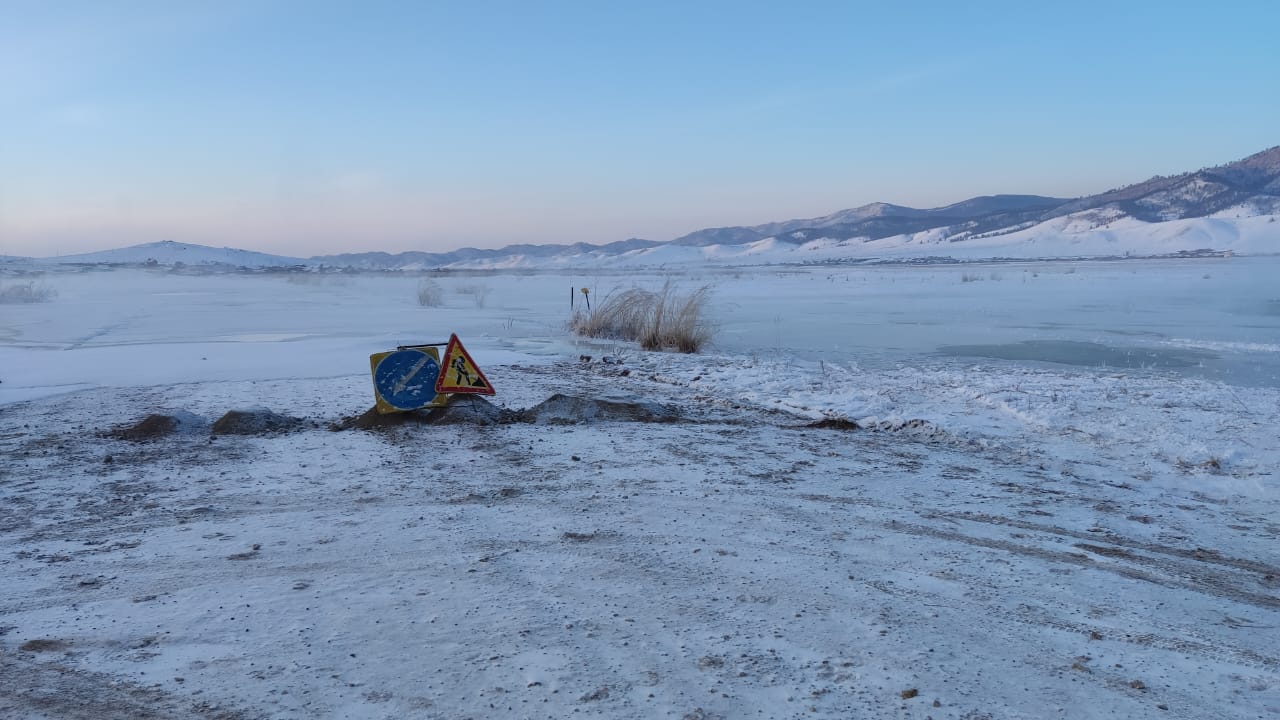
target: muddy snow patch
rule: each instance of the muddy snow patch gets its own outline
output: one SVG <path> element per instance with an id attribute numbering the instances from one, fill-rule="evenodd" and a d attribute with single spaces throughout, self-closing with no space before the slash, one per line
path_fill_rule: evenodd
<path id="1" fill-rule="evenodd" d="M 827 429 L 847 431 L 851 431 L 861 429 L 856 421 L 851 420 L 844 418 L 826 418 L 808 424 L 804 427 L 818 429 Z"/>
<path id="2" fill-rule="evenodd" d="M 514 413 L 491 403 L 481 397 L 473 396 L 455 396 L 446 407 L 434 409 L 426 414 L 425 421 L 430 424 L 450 425 L 460 424 L 489 425 L 514 422 L 515 418 Z"/>
<path id="3" fill-rule="evenodd" d="M 845 431 L 862 430 L 874 432 L 907 432 L 916 431 L 927 434 L 938 431 L 937 427 L 928 421 L 921 419 L 908 419 L 910 420 L 868 418 L 856 421 L 839 417 L 829 417 L 804 425 L 808 428 L 840 430 Z"/>
<path id="4" fill-rule="evenodd" d="M 63 640 L 55 639 L 33 639 L 22 644 L 18 649 L 22 651 L 35 653 L 44 652 L 57 652 L 65 650 L 70 647 L 70 643 Z"/>
<path id="5" fill-rule="evenodd" d="M 555 394 L 541 403 L 522 412 L 521 419 L 526 422 L 542 424 L 572 424 L 596 421 L 611 421 L 665 423 L 681 421 L 682 417 L 674 408 L 658 403 L 627 398 L 600 399 Z"/>
<path id="6" fill-rule="evenodd" d="M 260 435 L 290 432 L 299 429 L 304 423 L 303 419 L 282 414 L 263 408 L 229 411 L 216 421 L 211 428 L 211 435 Z"/>
<path id="7" fill-rule="evenodd" d="M 912 432 L 925 435 L 941 432 L 935 425 L 926 420 L 920 419 L 903 420 L 899 419 L 863 419 L 858 422 L 858 428 L 877 432 L 892 432 L 896 433 L 907 432 Z"/>
<path id="8" fill-rule="evenodd" d="M 676 409 L 659 403 L 623 398 L 601 399 L 556 394 L 532 407 L 517 411 L 501 408 L 480 397 L 457 397 L 444 407 L 382 415 L 373 407 L 360 415 L 347 417 L 331 425 L 330 429 L 337 431 L 354 429 L 379 430 L 408 425 L 490 425 L 520 423 L 547 424 L 572 424 L 607 421 L 663 423 L 682 421 L 683 417 Z"/>
<path id="9" fill-rule="evenodd" d="M 135 442 L 145 442 L 157 440 L 176 433 L 198 432 L 208 428 L 208 422 L 195 414 L 184 411 L 176 411 L 170 414 L 152 413 L 135 423 L 118 426 L 103 434 L 108 437 Z"/>
<path id="10" fill-rule="evenodd" d="M 355 429 L 366 430 L 376 430 L 392 428 L 408 424 L 425 424 L 425 413 L 420 411 L 380 414 L 375 407 L 371 407 L 361 414 L 345 417 L 330 425 L 330 429 L 335 432 Z"/>

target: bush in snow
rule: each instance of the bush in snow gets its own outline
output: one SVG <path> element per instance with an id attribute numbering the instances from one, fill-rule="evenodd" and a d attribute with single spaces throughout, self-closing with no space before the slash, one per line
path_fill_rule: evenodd
<path id="1" fill-rule="evenodd" d="M 419 305 L 425 307 L 439 307 L 443 305 L 443 290 L 440 284 L 434 280 L 430 279 L 424 279 L 418 284 L 417 296 Z"/>
<path id="2" fill-rule="evenodd" d="M 713 332 L 704 317 L 710 292 L 710 286 L 704 286 L 688 294 L 679 293 L 668 280 L 658 292 L 635 288 L 607 296 L 594 310 L 576 313 L 570 322 L 570 329 L 577 334 L 589 337 L 618 339 L 636 341 L 646 350 L 674 350 L 686 353 L 696 353 L 710 340 Z"/>
<path id="3" fill-rule="evenodd" d="M 471 284 L 459 285 L 456 289 L 456 293 L 464 295 L 472 295 L 476 308 L 483 308 L 485 307 L 490 290 L 489 286 L 483 283 L 475 283 Z"/>
<path id="4" fill-rule="evenodd" d="M 0 286 L 0 304 L 11 304 L 47 302 L 57 295 L 56 291 L 49 287 L 29 281 L 25 283 L 10 284 L 6 286 Z"/>

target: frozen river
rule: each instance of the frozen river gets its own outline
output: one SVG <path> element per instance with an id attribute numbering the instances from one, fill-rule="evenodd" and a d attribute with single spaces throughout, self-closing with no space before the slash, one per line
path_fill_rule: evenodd
<path id="1" fill-rule="evenodd" d="M 144 383 L 333 376 L 363 372 L 366 355 L 399 344 L 442 340 L 455 331 L 491 363 L 516 361 L 521 356 L 610 352 L 617 344 L 576 339 L 565 331 L 573 288 L 589 287 L 596 302 L 611 292 L 637 285 L 654 288 L 670 276 L 683 289 L 712 285 L 709 314 L 718 329 L 712 352 L 766 359 L 805 373 L 820 362 L 849 368 L 970 367 L 1049 366 L 1063 369 L 1171 373 L 1247 386 L 1280 386 L 1280 257 L 1145 261 L 1025 263 L 883 267 L 779 267 L 620 274 L 616 272 L 455 274 L 435 278 L 442 292 L 443 307 L 420 307 L 416 294 L 423 277 L 392 275 L 179 275 L 164 271 L 123 270 L 51 273 L 34 281 L 58 294 L 48 303 L 0 306 L 0 402 L 66 391 L 83 384 L 125 386 Z"/>
<path id="2" fill-rule="evenodd" d="M 1280 257 L 1145 261 L 1024 263 L 951 266 L 861 268 L 770 272 L 718 282 L 719 346 L 734 353 L 785 353 L 804 359 L 871 364 L 932 362 L 943 356 L 989 361 L 1169 371 L 1245 385 L 1280 385 Z"/>

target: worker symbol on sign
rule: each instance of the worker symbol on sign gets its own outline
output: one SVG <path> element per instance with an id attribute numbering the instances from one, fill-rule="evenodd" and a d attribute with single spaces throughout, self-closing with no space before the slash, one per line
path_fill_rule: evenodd
<path id="1" fill-rule="evenodd" d="M 444 369 L 440 374 L 436 382 L 435 388 L 438 393 L 463 393 L 493 395 L 495 391 L 458 339 L 456 335 L 451 335 L 443 359 L 442 365 Z"/>
<path id="2" fill-rule="evenodd" d="M 459 354 L 452 359 L 452 368 L 455 375 L 455 384 L 471 387 L 484 387 L 484 383 L 477 378 L 473 381 L 471 375 L 466 359 Z"/>

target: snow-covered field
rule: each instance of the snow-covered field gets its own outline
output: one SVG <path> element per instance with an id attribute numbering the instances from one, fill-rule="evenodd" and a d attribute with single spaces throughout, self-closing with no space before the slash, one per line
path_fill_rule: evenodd
<path id="1" fill-rule="evenodd" d="M 685 272 L 683 285 L 712 284 L 717 346 L 699 357 L 645 353 L 615 343 L 573 340 L 563 329 L 573 288 L 590 286 L 593 298 L 654 276 L 509 274 L 442 277 L 443 308 L 417 306 L 418 277 L 362 275 L 177 275 L 160 271 L 53 273 L 35 279 L 57 293 L 50 302 L 0 307 L 0 717 L 446 718 L 477 717 L 1251 718 L 1280 716 L 1280 439 L 1280 259 L 1219 260 L 887 268 L 775 268 Z M 410 424 L 374 431 L 330 427 L 372 405 L 367 355 L 402 343 L 442 341 L 456 331 L 499 392 L 494 403 L 516 410 L 568 395 L 522 417 L 464 416 L 449 424 Z M 210 435 L 224 412 L 256 406 L 303 419 L 287 432 Z M 178 431 L 143 443 L 110 435 L 156 412 L 179 416 Z"/>

